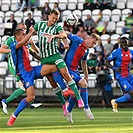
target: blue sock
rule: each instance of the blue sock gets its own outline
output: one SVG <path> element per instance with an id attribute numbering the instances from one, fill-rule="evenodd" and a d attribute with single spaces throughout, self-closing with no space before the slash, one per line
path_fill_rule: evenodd
<path id="1" fill-rule="evenodd" d="M 28 105 L 28 103 L 25 98 L 22 100 L 21 101 L 14 114 L 16 117 L 17 117 L 22 110 Z"/>
<path id="2" fill-rule="evenodd" d="M 115 100 L 116 103 L 127 102 L 130 100 L 132 100 L 131 96 L 127 93 L 127 94 L 124 95 L 120 97 Z"/>
<path id="3" fill-rule="evenodd" d="M 59 71 L 55 71 L 57 72 L 53 72 L 53 77 L 55 81 L 59 84 L 62 90 L 66 89 L 67 88 L 66 84 L 65 84 L 62 76 Z"/>
<path id="4" fill-rule="evenodd" d="M 79 90 L 80 88 L 80 94 L 84 103 L 84 108 L 88 109 L 87 108 L 89 107 L 88 102 L 88 92 L 87 88 L 81 88 L 80 86 Z"/>
<path id="5" fill-rule="evenodd" d="M 68 102 L 69 104 L 67 109 L 70 113 L 71 112 L 75 105 L 77 100 L 74 96 L 73 98 L 73 95 L 70 95 Z"/>

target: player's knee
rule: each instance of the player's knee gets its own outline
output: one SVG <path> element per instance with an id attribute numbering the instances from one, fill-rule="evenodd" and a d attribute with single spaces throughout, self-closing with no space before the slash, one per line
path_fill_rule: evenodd
<path id="1" fill-rule="evenodd" d="M 85 79 L 81 79 L 79 82 L 80 87 L 85 88 L 87 88 L 88 84 L 87 86 L 87 83 Z"/>

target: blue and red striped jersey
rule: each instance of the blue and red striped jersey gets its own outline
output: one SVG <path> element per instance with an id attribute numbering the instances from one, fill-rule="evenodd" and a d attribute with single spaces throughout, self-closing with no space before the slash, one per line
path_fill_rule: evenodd
<path id="1" fill-rule="evenodd" d="M 18 49 L 16 49 L 16 46 L 18 42 L 14 41 L 16 42 L 12 42 L 10 46 L 11 50 L 11 52 L 14 64 L 16 67 L 16 73 L 20 73 L 26 71 L 27 72 L 32 70 L 33 69 L 30 64 L 29 55 L 29 51 L 28 46 L 24 46 Z"/>
<path id="2" fill-rule="evenodd" d="M 87 56 L 89 52 L 88 48 L 87 50 L 84 43 L 84 40 L 76 35 L 73 35 L 71 32 L 68 36 L 68 38 L 69 38 L 71 42 L 70 44 L 70 48 L 67 52 L 65 56 L 65 61 L 67 65 L 68 69 L 75 71 L 78 69 L 78 66 L 81 60 L 82 59 L 86 60 L 87 58 Z"/>
<path id="3" fill-rule="evenodd" d="M 115 70 L 116 78 L 117 79 L 120 77 L 126 77 L 130 75 L 130 64 L 133 59 L 133 50 L 130 50 L 130 48 L 127 52 L 123 50 L 121 49 L 123 48 L 119 48 L 115 50 L 109 55 L 108 60 L 113 61 L 115 61 L 115 67 L 118 68 L 120 67 L 121 69 L 121 74 L 120 72 L 116 72 Z"/>

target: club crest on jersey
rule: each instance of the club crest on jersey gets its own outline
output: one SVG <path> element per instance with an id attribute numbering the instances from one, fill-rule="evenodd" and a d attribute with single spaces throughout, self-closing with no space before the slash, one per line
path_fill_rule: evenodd
<path id="1" fill-rule="evenodd" d="M 125 83 L 123 86 L 126 90 L 127 86 Z"/>
<path id="2" fill-rule="evenodd" d="M 26 86 L 29 86 L 31 84 L 28 82 L 26 82 Z"/>

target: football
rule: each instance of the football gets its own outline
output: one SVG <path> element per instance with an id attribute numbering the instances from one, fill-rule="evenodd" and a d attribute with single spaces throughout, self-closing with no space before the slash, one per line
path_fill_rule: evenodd
<path id="1" fill-rule="evenodd" d="M 74 14 L 72 13 L 68 15 L 66 19 L 66 23 L 71 26 L 77 25 L 78 21 L 78 17 Z"/>

